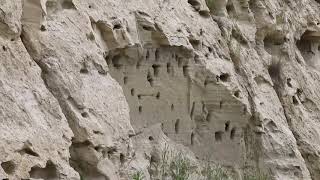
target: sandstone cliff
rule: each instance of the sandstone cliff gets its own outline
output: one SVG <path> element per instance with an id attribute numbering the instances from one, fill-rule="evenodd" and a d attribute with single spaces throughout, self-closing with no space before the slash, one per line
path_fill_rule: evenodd
<path id="1" fill-rule="evenodd" d="M 231 179 L 246 179 L 246 174 L 255 173 L 266 174 L 268 179 L 285 180 L 320 180 L 320 12 L 320 0 L 0 0 L 0 179 L 18 180 L 23 179 L 68 180 L 131 180 L 133 175 L 139 171 L 147 179 L 171 179 L 161 169 L 164 159 L 174 158 L 174 154 L 180 154 L 190 162 L 190 180 L 206 179 L 202 169 L 208 166 L 219 166 L 227 170 Z"/>

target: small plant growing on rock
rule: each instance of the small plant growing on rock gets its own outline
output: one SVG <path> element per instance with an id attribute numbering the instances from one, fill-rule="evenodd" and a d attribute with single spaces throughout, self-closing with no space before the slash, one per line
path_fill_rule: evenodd
<path id="1" fill-rule="evenodd" d="M 132 180 L 143 180 L 145 178 L 143 173 L 140 171 L 136 172 L 132 177 Z"/>

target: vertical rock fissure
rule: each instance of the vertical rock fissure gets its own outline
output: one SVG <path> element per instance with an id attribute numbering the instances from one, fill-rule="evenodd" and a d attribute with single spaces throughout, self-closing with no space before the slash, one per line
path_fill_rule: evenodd
<path id="1" fill-rule="evenodd" d="M 30 45 L 27 41 L 26 43 L 26 39 L 23 38 L 23 32 L 22 30 L 21 39 L 22 43 L 24 46 L 31 59 L 35 62 L 40 69 L 41 71 L 41 79 L 42 79 L 44 84 L 47 89 L 52 95 L 55 98 L 59 105 L 60 109 L 61 109 L 63 114 L 67 120 L 67 122 L 69 126 L 73 133 L 74 135 L 74 129 L 70 123 L 70 118 L 69 120 L 68 115 L 65 111 L 65 108 L 63 108 L 63 105 L 62 105 L 60 100 L 55 95 L 51 89 L 46 82 L 46 80 L 44 76 L 44 74 L 46 71 L 46 70 L 42 64 L 41 66 L 41 63 L 35 60 L 31 53 L 29 47 L 28 49 L 28 45 Z M 73 141 L 72 143 L 69 148 L 71 148 L 73 144 Z M 78 171 L 75 168 L 73 169 L 76 171 Z M 70 156 L 72 159 L 71 155 Z M 79 171 L 78 173 L 80 174 Z M 71 164 L 70 165 L 71 167 Z"/>

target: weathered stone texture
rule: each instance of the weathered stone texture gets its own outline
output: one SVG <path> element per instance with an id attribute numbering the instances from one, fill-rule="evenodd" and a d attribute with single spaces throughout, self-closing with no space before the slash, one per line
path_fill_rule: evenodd
<path id="1" fill-rule="evenodd" d="M 314 0 L 217 0 L 208 5 L 205 0 L 18 0 L 0 0 L 0 179 L 72 179 L 105 180 L 130 179 L 133 172 L 142 171 L 148 179 L 157 179 L 154 165 L 158 163 L 162 152 L 169 149 L 175 153 L 182 152 L 198 169 L 208 163 L 220 165 L 230 170 L 236 179 L 241 179 L 245 173 L 258 171 L 269 174 L 270 178 L 280 180 L 320 179 L 320 139 L 319 135 L 320 103 L 319 80 L 320 62 L 320 3 Z M 192 179 L 204 178 L 194 173 Z"/>

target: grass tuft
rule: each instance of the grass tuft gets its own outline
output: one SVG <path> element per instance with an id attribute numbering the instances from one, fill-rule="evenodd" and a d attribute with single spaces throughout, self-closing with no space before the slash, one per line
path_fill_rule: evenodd
<path id="1" fill-rule="evenodd" d="M 191 168 L 191 164 L 189 160 L 187 158 L 183 157 L 181 153 L 180 153 L 176 156 L 175 156 L 173 160 L 170 164 L 170 173 L 173 180 L 188 180 L 190 175 L 192 172 Z"/>
<path id="2" fill-rule="evenodd" d="M 245 180 L 270 180 L 270 178 L 267 174 L 259 173 L 261 172 L 257 172 L 253 174 L 245 174 L 244 179 Z"/>
<path id="3" fill-rule="evenodd" d="M 133 180 L 143 180 L 145 178 L 143 173 L 140 171 L 139 171 L 135 173 L 132 177 Z"/>

